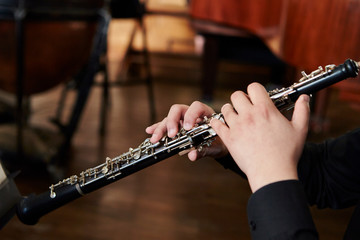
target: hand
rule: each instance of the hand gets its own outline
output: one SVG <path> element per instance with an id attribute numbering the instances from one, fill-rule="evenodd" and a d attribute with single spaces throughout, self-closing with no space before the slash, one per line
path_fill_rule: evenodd
<path id="1" fill-rule="evenodd" d="M 232 105 L 226 103 L 222 109 L 226 124 L 220 121 L 215 119 L 211 121 L 211 125 L 220 137 L 239 167 L 244 171 L 248 178 L 251 189 L 254 192 L 261 187 L 273 182 L 292 179 L 298 179 L 297 172 L 297 165 L 305 140 L 308 128 L 309 114 L 309 96 L 303 95 L 297 100 L 291 121 L 287 120 L 278 110 L 272 102 L 263 86 L 257 83 L 253 83 L 248 86 L 248 95 L 240 91 L 233 93 L 231 97 Z"/>
<path id="2" fill-rule="evenodd" d="M 190 106 L 177 104 L 172 106 L 169 111 L 168 116 L 161 121 L 153 125 L 146 128 L 146 132 L 152 135 L 150 139 L 151 142 L 154 143 L 158 142 L 162 137 L 166 135 L 171 138 L 175 137 L 181 127 L 182 127 L 186 130 L 190 130 L 194 127 L 196 123 L 201 122 L 204 116 L 210 116 L 215 112 L 212 108 L 198 101 L 194 101 Z M 218 140 L 214 141 L 210 147 L 203 148 L 201 152 L 193 150 L 188 153 L 188 158 L 193 161 L 206 156 L 216 157 L 220 157 L 225 156 L 228 152 L 221 140 L 218 137 Z"/>

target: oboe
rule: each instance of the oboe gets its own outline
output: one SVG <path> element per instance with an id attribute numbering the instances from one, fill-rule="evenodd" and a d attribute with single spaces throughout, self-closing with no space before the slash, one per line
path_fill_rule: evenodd
<path id="1" fill-rule="evenodd" d="M 187 131 L 182 128 L 174 138 L 164 137 L 158 142 L 153 144 L 147 139 L 135 148 L 131 148 L 126 152 L 114 158 L 106 158 L 105 162 L 97 166 L 83 171 L 78 175 L 71 176 L 50 186 L 49 190 L 39 195 L 34 195 L 23 198 L 18 205 L 17 210 L 17 214 L 20 220 L 26 224 L 35 224 L 44 215 L 80 197 L 138 171 L 181 152 L 186 151 L 192 148 L 200 149 L 211 145 L 217 135 L 210 125 L 211 118 L 215 118 L 225 121 L 222 114 L 213 114 L 212 116 L 206 117 L 192 129 Z M 337 66 L 333 65 L 328 65 L 324 68 L 320 67 L 309 74 L 302 72 L 302 78 L 291 86 L 286 88 L 276 89 L 269 92 L 269 96 L 279 110 L 287 110 L 292 108 L 298 97 L 302 94 L 311 94 L 349 77 L 357 77 L 359 70 L 359 63 L 349 59 L 342 64 Z"/>

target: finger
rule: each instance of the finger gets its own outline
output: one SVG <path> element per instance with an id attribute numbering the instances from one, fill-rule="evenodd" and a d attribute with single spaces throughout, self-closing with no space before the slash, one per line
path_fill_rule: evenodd
<path id="1" fill-rule="evenodd" d="M 167 118 L 167 122 L 166 124 L 167 132 L 169 137 L 173 137 L 178 133 L 181 120 L 184 118 L 184 115 L 187 110 L 190 107 L 186 105 L 176 104 L 170 108 Z"/>
<path id="2" fill-rule="evenodd" d="M 165 136 L 167 130 L 166 126 L 167 118 L 164 118 L 161 122 L 157 123 L 156 128 L 154 130 L 150 139 L 151 142 L 154 143 L 158 142 L 163 136 Z"/>
<path id="3" fill-rule="evenodd" d="M 231 100 L 233 107 L 236 111 L 238 113 L 243 110 L 248 109 L 252 104 L 250 100 L 248 95 L 242 91 L 237 91 L 233 93 L 230 98 L 231 98 Z"/>
<path id="4" fill-rule="evenodd" d="M 223 122 L 215 118 L 211 120 L 210 123 L 211 126 L 223 142 L 226 145 L 228 132 L 229 132 L 229 128 Z"/>
<path id="5" fill-rule="evenodd" d="M 153 134 L 154 130 L 159 126 L 160 122 L 154 124 L 150 126 L 148 126 L 145 130 L 145 132 L 148 134 Z"/>
<path id="6" fill-rule="evenodd" d="M 301 95 L 298 99 L 295 104 L 294 110 L 292 118 L 292 123 L 295 129 L 302 131 L 307 132 L 310 115 L 310 109 L 309 105 L 310 97 L 307 95 Z"/>
<path id="7" fill-rule="evenodd" d="M 199 155 L 200 155 L 199 151 L 195 149 L 196 150 L 191 150 L 188 154 L 188 156 L 189 160 L 194 161 L 195 161 L 200 158 Z"/>
<path id="8" fill-rule="evenodd" d="M 225 122 L 228 124 L 232 124 L 233 120 L 233 119 L 237 117 L 237 113 L 234 109 L 232 105 L 229 103 L 227 103 L 223 105 L 221 109 L 221 113 L 223 114 Z"/>
<path id="9" fill-rule="evenodd" d="M 253 105 L 261 104 L 265 104 L 268 106 L 274 105 L 268 93 L 264 87 L 261 84 L 257 83 L 252 83 L 248 86 L 247 90 L 249 97 Z"/>
<path id="10" fill-rule="evenodd" d="M 206 116 L 209 116 L 215 112 L 212 108 L 198 101 L 196 101 L 192 103 L 186 112 L 184 116 L 184 126 L 183 126 L 185 130 L 189 130 L 194 127 L 194 126 L 198 120 L 198 119 L 202 119 Z"/>

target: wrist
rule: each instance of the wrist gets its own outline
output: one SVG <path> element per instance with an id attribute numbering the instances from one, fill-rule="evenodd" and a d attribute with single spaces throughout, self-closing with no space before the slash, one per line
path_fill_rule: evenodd
<path id="1" fill-rule="evenodd" d="M 288 180 L 298 180 L 298 176 L 297 171 L 296 169 L 292 169 L 282 170 L 276 169 L 278 170 L 262 172 L 259 171 L 252 174 L 247 175 L 249 183 L 251 190 L 253 193 L 260 189 L 261 188 L 272 183 Z"/>

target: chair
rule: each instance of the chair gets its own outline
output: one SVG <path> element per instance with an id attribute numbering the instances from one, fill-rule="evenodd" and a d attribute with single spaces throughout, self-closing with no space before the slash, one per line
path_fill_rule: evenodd
<path id="1" fill-rule="evenodd" d="M 137 29 L 136 26 L 132 31 L 128 47 L 126 51 L 125 58 L 123 62 L 123 69 L 130 69 L 131 65 L 130 56 L 142 56 L 143 60 L 142 63 L 144 67 L 145 72 L 145 76 L 134 78 L 128 81 L 121 79 L 111 83 L 106 82 L 103 84 L 109 84 L 109 86 L 122 86 L 132 84 L 136 84 L 145 82 L 147 89 L 148 98 L 150 110 L 150 122 L 154 123 L 156 118 L 156 114 L 154 97 L 152 76 L 150 66 L 149 51 L 148 51 L 146 27 L 144 21 L 144 17 L 147 12 L 146 9 L 146 1 L 132 0 L 122 1 L 124 0 L 111 0 L 109 6 L 111 15 L 113 19 L 135 19 L 141 31 L 143 48 L 140 52 L 136 51 L 132 48 L 132 43 L 134 40 Z M 105 85 L 104 90 L 104 102 L 108 102 L 108 91 L 106 91 L 107 87 Z"/>

